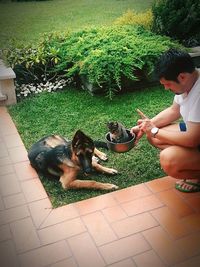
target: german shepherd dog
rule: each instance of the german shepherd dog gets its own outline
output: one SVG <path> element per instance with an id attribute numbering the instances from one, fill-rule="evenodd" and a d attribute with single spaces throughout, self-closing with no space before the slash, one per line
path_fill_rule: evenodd
<path id="1" fill-rule="evenodd" d="M 93 169 L 99 172 L 113 175 L 119 173 L 115 169 L 104 167 L 98 163 L 97 157 L 101 160 L 106 161 L 107 157 L 105 153 L 103 153 L 96 148 L 94 142 L 91 138 L 87 136 L 79 129 L 75 134 L 72 141 L 69 141 L 63 137 L 58 135 L 52 135 L 44 137 L 34 144 L 33 144 L 28 153 L 28 157 L 33 168 L 35 168 L 37 172 L 48 176 L 55 177 L 59 179 L 64 189 L 79 188 L 87 188 L 94 189 L 109 190 L 118 189 L 118 186 L 108 183 L 103 183 L 92 180 L 82 180 L 77 179 L 78 172 L 82 172 L 87 175 L 91 173 Z"/>

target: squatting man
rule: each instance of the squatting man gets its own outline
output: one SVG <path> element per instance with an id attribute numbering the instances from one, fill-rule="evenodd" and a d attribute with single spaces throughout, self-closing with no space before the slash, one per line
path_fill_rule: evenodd
<path id="1" fill-rule="evenodd" d="M 156 65 L 155 71 L 161 84 L 164 86 L 165 90 L 170 90 L 175 94 L 173 102 L 171 106 L 162 111 L 154 117 L 150 119 L 143 114 L 140 113 L 141 117 L 138 121 L 136 126 L 132 127 L 131 132 L 137 134 L 137 141 L 145 134 L 150 144 L 161 150 L 160 155 L 160 163 L 162 168 L 165 172 L 168 175 L 178 179 L 175 185 L 176 189 L 185 192 L 195 192 L 200 191 L 200 72 L 196 69 L 192 59 L 188 53 L 174 49 L 170 49 L 161 56 Z"/>

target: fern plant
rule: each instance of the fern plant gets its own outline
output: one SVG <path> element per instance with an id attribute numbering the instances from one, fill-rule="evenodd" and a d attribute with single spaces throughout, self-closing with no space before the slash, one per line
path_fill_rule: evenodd
<path id="1" fill-rule="evenodd" d="M 121 83 L 122 77 L 135 81 L 146 78 L 153 70 L 154 64 L 160 54 L 171 47 L 180 46 L 176 43 L 172 42 L 169 38 L 156 35 L 140 26 L 137 27 L 132 25 L 121 26 L 117 25 L 116 26 L 86 29 L 72 34 L 70 36 L 63 44 L 58 54 L 60 60 L 57 68 L 61 71 L 65 70 L 68 77 L 74 76 L 85 75 L 91 83 L 98 86 L 101 90 L 106 92 L 110 95 L 118 90 L 121 90 L 122 85 Z M 143 73 L 142 77 L 137 75 L 138 71 L 139 69 Z"/>
<path id="2" fill-rule="evenodd" d="M 126 25 L 115 25 L 108 27 L 94 27 L 75 32 L 71 32 L 66 34 L 59 34 L 57 33 L 45 35 L 40 42 L 36 45 L 28 47 L 24 46 L 7 50 L 7 60 L 12 64 L 17 76 L 21 83 L 29 83 L 27 82 L 37 83 L 41 82 L 41 79 L 52 80 L 59 77 L 72 81 L 82 81 L 82 77 L 86 77 L 87 81 L 100 91 L 112 98 L 115 93 L 123 89 L 123 80 L 126 79 L 133 81 L 139 81 L 147 78 L 153 70 L 154 64 L 160 54 L 170 48 L 180 46 L 176 43 L 171 41 L 170 38 L 156 35 L 140 26 Z"/>

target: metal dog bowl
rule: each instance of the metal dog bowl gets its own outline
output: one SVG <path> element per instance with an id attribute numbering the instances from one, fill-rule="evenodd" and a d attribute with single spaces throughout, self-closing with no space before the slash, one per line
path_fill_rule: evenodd
<path id="1" fill-rule="evenodd" d="M 106 139 L 107 145 L 110 150 L 118 153 L 122 153 L 127 152 L 133 148 L 134 146 L 135 136 L 136 138 L 135 134 L 132 135 L 129 130 L 126 130 L 129 136 L 130 140 L 124 143 L 116 143 L 111 141 L 110 138 L 110 133 L 108 132 L 105 137 Z"/>

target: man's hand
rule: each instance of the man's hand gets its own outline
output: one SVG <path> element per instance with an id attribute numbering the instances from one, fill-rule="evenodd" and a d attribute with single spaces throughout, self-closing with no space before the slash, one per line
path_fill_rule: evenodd
<path id="1" fill-rule="evenodd" d="M 151 121 L 150 119 L 147 119 L 143 120 L 142 124 L 139 126 L 141 131 L 142 131 L 148 135 L 151 134 L 151 130 L 154 126 L 155 128 L 155 126 Z"/>
<path id="2" fill-rule="evenodd" d="M 138 109 L 135 111 L 137 111 L 141 118 L 141 120 L 140 118 L 137 122 L 137 126 L 132 127 L 130 131 L 132 135 L 133 134 L 136 134 L 136 139 L 135 143 L 137 143 L 139 139 L 143 136 L 144 132 L 141 128 L 143 123 L 146 118 L 147 120 L 147 117 L 143 112 Z"/>
<path id="3" fill-rule="evenodd" d="M 155 128 L 155 126 L 148 117 L 148 116 L 145 115 L 141 110 L 137 109 L 136 111 L 137 111 L 141 118 L 142 119 L 138 120 L 138 125 L 140 129 L 140 131 L 147 134 L 148 135 L 152 134 L 151 133 L 151 130 L 154 126 Z"/>
<path id="4" fill-rule="evenodd" d="M 135 143 L 137 143 L 139 139 L 143 136 L 144 132 L 140 130 L 140 129 L 139 125 L 132 127 L 130 131 L 130 132 L 133 136 L 134 133 L 136 136 Z"/>

